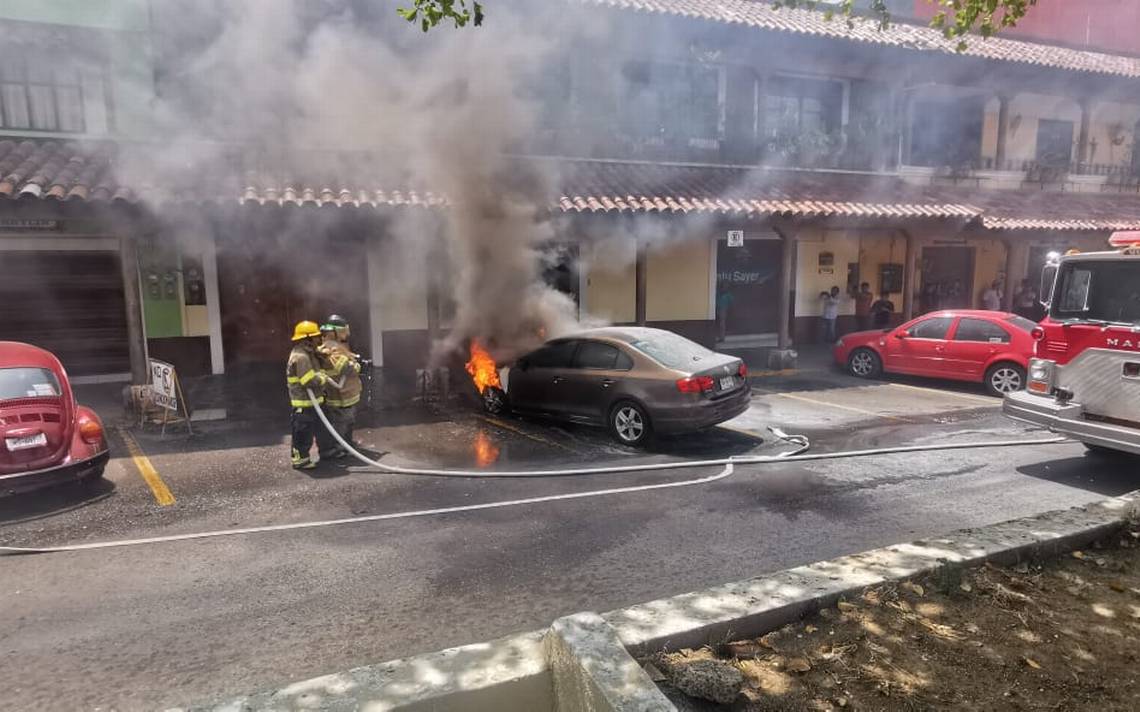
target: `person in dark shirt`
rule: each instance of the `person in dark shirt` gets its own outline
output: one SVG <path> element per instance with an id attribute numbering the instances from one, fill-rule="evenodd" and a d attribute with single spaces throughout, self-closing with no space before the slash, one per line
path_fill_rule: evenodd
<path id="1" fill-rule="evenodd" d="M 864 281 L 860 286 L 859 290 L 855 295 L 855 314 L 857 318 L 860 330 L 869 330 L 872 324 L 871 311 L 872 303 L 874 300 L 874 295 L 870 288 L 870 284 Z"/>
<path id="2" fill-rule="evenodd" d="M 896 306 L 889 299 L 889 294 L 883 292 L 878 300 L 873 303 L 870 308 L 874 328 L 880 329 L 884 329 L 889 327 Z"/>

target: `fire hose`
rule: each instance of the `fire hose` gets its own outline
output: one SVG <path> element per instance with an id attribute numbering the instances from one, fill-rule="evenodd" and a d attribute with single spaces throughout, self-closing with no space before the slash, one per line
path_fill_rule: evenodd
<path id="1" fill-rule="evenodd" d="M 544 503 L 677 488 L 708 484 L 731 477 L 737 465 L 811 461 L 921 452 L 1059 444 L 1067 440 L 1059 437 L 1034 440 L 1007 440 L 884 447 L 828 453 L 803 454 L 811 446 L 806 436 L 786 434 L 777 428 L 768 428 L 778 439 L 797 445 L 796 449 L 773 455 L 741 456 L 703 460 L 689 460 L 633 465 L 541 470 L 496 471 L 406 467 L 384 463 L 365 456 L 349 444 L 334 428 L 318 404 L 314 409 L 322 423 L 340 446 L 359 461 L 388 473 L 412 476 L 478 478 L 533 478 L 625 473 L 719 466 L 723 468 L 718 473 L 688 480 L 621 487 L 465 505 L 277 525 L 271 525 L 142 538 L 95 542 L 49 547 L 28 547 L 0 546 L 0 555 L 41 554 L 95 550 L 254 534 L 443 515 Z M 316 404 L 317 399 L 310 389 L 309 398 Z"/>

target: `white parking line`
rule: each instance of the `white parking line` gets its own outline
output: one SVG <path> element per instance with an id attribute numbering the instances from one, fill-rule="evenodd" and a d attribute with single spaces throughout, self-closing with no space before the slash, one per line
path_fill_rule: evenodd
<path id="1" fill-rule="evenodd" d="M 895 383 L 886 384 L 893 387 L 923 392 L 932 394 L 948 396 L 992 406 L 1000 406 L 1000 401 L 993 398 L 959 393 L 952 391 Z"/>

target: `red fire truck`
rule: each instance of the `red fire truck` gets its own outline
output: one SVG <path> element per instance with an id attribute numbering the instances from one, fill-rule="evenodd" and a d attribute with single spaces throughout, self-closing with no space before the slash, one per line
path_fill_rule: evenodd
<path id="1" fill-rule="evenodd" d="M 1082 442 L 1092 451 L 1116 450 L 1140 455 L 1140 232 L 1117 232 L 1110 238 L 1111 251 L 1088 253 L 1071 252 L 1051 259 L 1043 270 L 1040 293 L 1048 315 L 1032 332 L 1036 341 L 1035 358 L 1030 361 L 1026 391 L 1005 395 L 1003 413 L 1015 419 L 1039 425 Z"/>

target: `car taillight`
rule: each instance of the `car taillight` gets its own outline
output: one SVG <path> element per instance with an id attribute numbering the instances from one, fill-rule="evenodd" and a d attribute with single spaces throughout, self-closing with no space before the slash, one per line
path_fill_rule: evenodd
<path id="1" fill-rule="evenodd" d="M 96 444 L 102 441 L 104 434 L 102 426 L 99 421 L 86 417 L 80 416 L 78 427 L 79 434 L 82 440 L 90 444 Z"/>
<path id="2" fill-rule="evenodd" d="M 747 365 L 742 361 L 738 370 L 738 375 L 743 378 L 747 378 L 748 374 L 748 370 Z"/>
<path id="3" fill-rule="evenodd" d="M 1045 337 L 1046 333 L 1044 329 L 1039 326 L 1037 326 L 1032 329 L 1030 333 L 1032 338 L 1037 341 L 1043 341 Z"/>
<path id="4" fill-rule="evenodd" d="M 699 393 L 713 390 L 714 386 L 713 378 L 709 376 L 698 376 L 679 379 L 676 383 L 678 390 L 683 393 Z"/>

